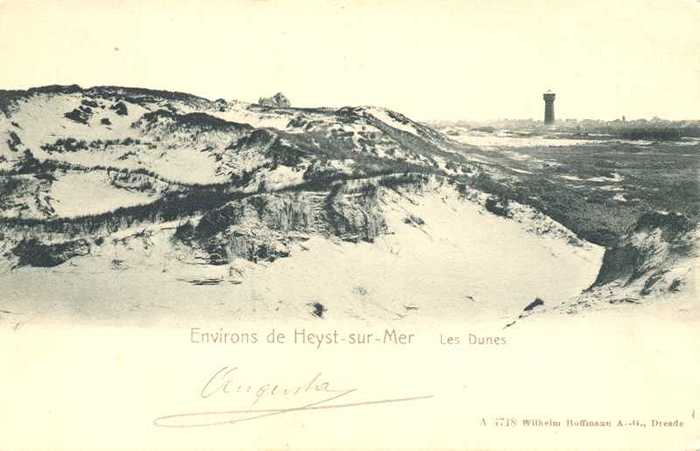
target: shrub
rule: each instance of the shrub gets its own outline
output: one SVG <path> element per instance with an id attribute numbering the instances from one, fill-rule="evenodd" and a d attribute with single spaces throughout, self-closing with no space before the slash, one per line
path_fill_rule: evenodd
<path id="1" fill-rule="evenodd" d="M 421 218 L 417 216 L 411 214 L 404 218 L 404 223 L 414 225 L 418 225 L 418 226 L 426 224 L 425 223 L 425 221 Z"/>
<path id="2" fill-rule="evenodd" d="M 74 138 L 59 138 L 52 144 L 45 144 L 41 146 L 41 149 L 49 153 L 56 152 L 60 153 L 67 152 L 74 152 L 88 149 L 87 143 L 83 140 L 77 140 Z"/>
<path id="3" fill-rule="evenodd" d="M 499 216 L 506 217 L 511 217 L 508 209 L 508 203 L 509 203 L 507 198 L 500 198 L 491 196 L 487 199 L 485 203 L 485 208 L 490 212 Z"/>
<path id="4" fill-rule="evenodd" d="M 122 102 L 120 101 L 110 107 L 111 110 L 115 111 L 117 115 L 124 116 L 128 115 L 128 110 L 126 105 Z"/>
<path id="5" fill-rule="evenodd" d="M 9 133 L 10 140 L 7 140 L 8 147 L 13 151 L 16 152 L 19 150 L 18 147 L 22 143 L 19 137 L 15 132 L 11 131 Z"/>
<path id="6" fill-rule="evenodd" d="M 91 108 L 86 106 L 81 106 L 69 112 L 64 114 L 65 117 L 78 123 L 87 124 L 87 122 L 90 118 L 92 114 Z"/>
<path id="7" fill-rule="evenodd" d="M 175 239 L 182 242 L 190 242 L 194 235 L 195 228 L 191 221 L 187 219 L 187 221 L 178 225 L 174 234 L 173 237 Z"/>

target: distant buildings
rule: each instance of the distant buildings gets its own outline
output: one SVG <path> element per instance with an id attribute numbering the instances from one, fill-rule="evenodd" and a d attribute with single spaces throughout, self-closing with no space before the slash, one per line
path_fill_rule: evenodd
<path id="1" fill-rule="evenodd" d="M 261 97 L 258 101 L 258 105 L 269 107 L 287 108 L 291 106 L 290 102 L 286 96 L 282 93 L 278 93 L 271 97 Z"/>

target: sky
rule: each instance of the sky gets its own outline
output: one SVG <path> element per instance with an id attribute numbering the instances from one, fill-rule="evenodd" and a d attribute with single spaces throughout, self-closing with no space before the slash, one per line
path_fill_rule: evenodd
<path id="1" fill-rule="evenodd" d="M 541 118 L 544 107 L 541 93 L 549 89 L 557 93 L 555 105 L 558 118 L 637 118 L 700 119 L 700 0 L 579 0 L 345 1 L 276 1 L 244 0 L 234 1 L 0 0 L 0 89 L 19 89 L 50 84 L 108 85 L 133 86 L 181 91 L 208 97 L 250 101 L 282 91 L 295 106 L 377 105 L 391 108 L 419 120 L 482 120 L 502 118 Z"/>

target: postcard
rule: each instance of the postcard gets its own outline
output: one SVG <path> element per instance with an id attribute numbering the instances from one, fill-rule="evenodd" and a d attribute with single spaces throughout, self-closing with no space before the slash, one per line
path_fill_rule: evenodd
<path id="1" fill-rule="evenodd" d="M 0 9 L 0 450 L 230 450 L 235 449 L 700 450 L 700 314 L 697 271 L 700 245 L 700 3 L 692 1 L 444 0 L 165 1 L 3 0 Z"/>

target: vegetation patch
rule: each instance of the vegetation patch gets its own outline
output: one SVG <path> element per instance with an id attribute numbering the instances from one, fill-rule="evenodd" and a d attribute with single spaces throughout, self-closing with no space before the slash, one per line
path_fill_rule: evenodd
<path id="1" fill-rule="evenodd" d="M 23 240 L 12 249 L 12 253 L 19 258 L 17 266 L 52 267 L 59 265 L 76 256 L 81 256 L 89 254 L 90 247 L 87 241 L 83 239 L 55 244 L 44 244 L 33 238 Z"/>

